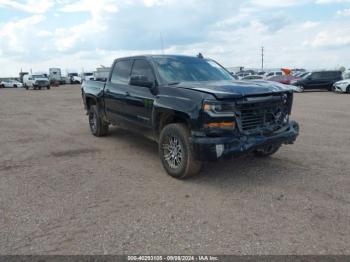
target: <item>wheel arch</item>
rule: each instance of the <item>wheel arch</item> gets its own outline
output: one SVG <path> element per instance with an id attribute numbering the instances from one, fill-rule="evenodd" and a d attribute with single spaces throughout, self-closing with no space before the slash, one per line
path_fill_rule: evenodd
<path id="1" fill-rule="evenodd" d="M 173 123 L 182 123 L 189 128 L 191 128 L 191 122 L 190 117 L 187 113 L 179 111 L 168 109 L 163 109 L 159 110 L 155 110 L 153 113 L 153 122 L 154 134 L 157 140 L 158 140 L 161 130 L 167 125 Z"/>

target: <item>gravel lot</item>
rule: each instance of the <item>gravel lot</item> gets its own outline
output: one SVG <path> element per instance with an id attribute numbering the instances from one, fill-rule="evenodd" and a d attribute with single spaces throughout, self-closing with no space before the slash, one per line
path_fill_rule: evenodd
<path id="1" fill-rule="evenodd" d="M 83 112 L 79 86 L 66 86 L 46 90 L 0 89 L 0 254 L 199 254 L 350 254 L 350 96 L 323 92 L 296 93 L 293 116 L 301 124 L 301 133 L 295 145 L 285 146 L 273 157 L 266 159 L 259 159 L 249 156 L 232 161 L 207 164 L 200 176 L 184 181 L 178 181 L 166 175 L 157 154 L 157 145 L 151 141 L 114 127 L 107 138 L 94 138 L 89 131 L 87 117 Z"/>

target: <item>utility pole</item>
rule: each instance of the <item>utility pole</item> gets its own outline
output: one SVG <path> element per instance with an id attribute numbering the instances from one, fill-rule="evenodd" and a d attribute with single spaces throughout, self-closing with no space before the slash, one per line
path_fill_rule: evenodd
<path id="1" fill-rule="evenodd" d="M 263 72 L 264 68 L 264 46 L 262 46 L 261 49 L 261 69 Z"/>

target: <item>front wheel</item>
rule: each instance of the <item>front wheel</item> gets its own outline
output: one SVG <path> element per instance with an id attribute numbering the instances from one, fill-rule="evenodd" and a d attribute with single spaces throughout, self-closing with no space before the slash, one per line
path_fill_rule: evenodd
<path id="1" fill-rule="evenodd" d="M 109 126 L 101 117 L 97 106 L 96 105 L 92 105 L 90 108 L 89 113 L 89 124 L 91 132 L 93 135 L 99 137 L 106 136 L 108 132 Z"/>
<path id="2" fill-rule="evenodd" d="M 300 85 L 299 85 L 296 87 L 300 90 L 298 92 L 302 93 L 302 91 L 303 93 L 305 89 L 304 86 Z"/>
<path id="3" fill-rule="evenodd" d="M 274 154 L 280 149 L 281 145 L 268 145 L 263 147 L 262 147 L 254 151 L 255 156 L 260 157 L 266 157 Z"/>
<path id="4" fill-rule="evenodd" d="M 50 88 L 50 84 L 48 87 L 47 85 L 47 90 L 51 89 Z"/>
<path id="5" fill-rule="evenodd" d="M 346 90 L 346 93 L 350 94 L 350 85 L 349 85 Z"/>
<path id="6" fill-rule="evenodd" d="M 184 124 L 178 124 L 176 123 L 165 126 L 161 132 L 159 142 L 159 154 L 163 165 L 168 174 L 173 177 L 179 179 L 183 179 L 194 175 L 200 172 L 202 166 L 202 162 L 195 160 L 193 151 L 189 139 L 189 132 Z"/>

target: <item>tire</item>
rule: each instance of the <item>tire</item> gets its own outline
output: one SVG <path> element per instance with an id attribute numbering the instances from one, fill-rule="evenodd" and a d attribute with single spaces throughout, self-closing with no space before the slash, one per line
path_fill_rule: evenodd
<path id="1" fill-rule="evenodd" d="M 50 84 L 48 87 L 47 85 L 47 90 L 51 89 L 50 88 Z"/>
<path id="2" fill-rule="evenodd" d="M 158 149 L 159 153 L 163 166 L 169 175 L 175 178 L 180 179 L 184 179 L 197 174 L 200 172 L 202 166 L 202 162 L 195 160 L 193 151 L 191 145 L 189 141 L 189 131 L 184 124 L 169 124 L 162 129 L 160 136 Z"/>
<path id="3" fill-rule="evenodd" d="M 296 87 L 300 88 L 298 89 L 300 90 L 299 93 L 303 93 L 305 90 L 304 86 L 301 85 Z"/>
<path id="4" fill-rule="evenodd" d="M 279 144 L 277 145 L 268 145 L 258 149 L 254 151 L 255 156 L 258 157 L 266 157 L 270 156 L 274 154 L 280 149 L 281 145 Z"/>
<path id="5" fill-rule="evenodd" d="M 17 88 L 17 85 L 16 84 L 12 87 Z"/>
<path id="6" fill-rule="evenodd" d="M 39 85 L 38 89 L 41 90 L 41 87 Z"/>
<path id="7" fill-rule="evenodd" d="M 349 85 L 346 90 L 346 93 L 350 94 L 350 85 Z"/>
<path id="8" fill-rule="evenodd" d="M 97 106 L 96 105 L 92 105 L 90 108 L 88 115 L 89 119 L 89 124 L 91 132 L 94 136 L 100 137 L 105 136 L 108 134 L 109 124 L 104 121 L 101 117 Z"/>

